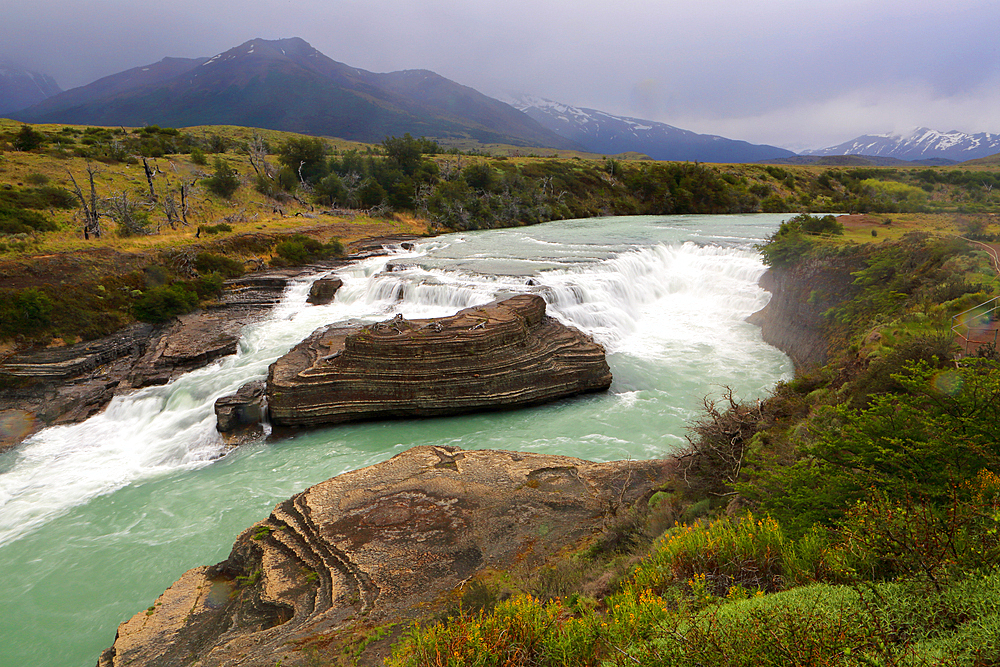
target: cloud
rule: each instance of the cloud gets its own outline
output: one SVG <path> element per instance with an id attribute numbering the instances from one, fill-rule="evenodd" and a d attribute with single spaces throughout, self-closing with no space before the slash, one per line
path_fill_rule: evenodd
<path id="1" fill-rule="evenodd" d="M 301 37 L 335 60 L 374 71 L 426 68 L 492 95 L 525 92 L 576 105 L 666 122 L 687 129 L 782 145 L 820 145 L 903 124 L 1000 132 L 993 91 L 1000 75 L 1000 53 L 993 33 L 1000 20 L 1000 4 L 990 0 L 952 0 L 946 4 L 924 0 L 704 0 L 698 3 L 676 0 L 632 0 L 616 3 L 587 0 L 506 0 L 501 3 L 474 3 L 463 0 L 298 0 L 258 0 L 237 6 L 217 0 L 180 0 L 156 4 L 119 0 L 10 0 L 0 27 L 0 51 L 51 75 L 64 87 L 80 85 L 109 74 L 169 56 L 210 56 L 253 38 Z"/>

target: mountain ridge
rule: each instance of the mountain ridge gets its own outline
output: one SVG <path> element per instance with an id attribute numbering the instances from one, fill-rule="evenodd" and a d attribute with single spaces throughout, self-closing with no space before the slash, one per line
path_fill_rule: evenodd
<path id="1" fill-rule="evenodd" d="M 0 63 L 0 114 L 21 109 L 37 103 L 61 92 L 61 89 L 52 77 L 44 73 L 28 70 L 10 63 Z"/>
<path id="2" fill-rule="evenodd" d="M 751 144 L 745 141 L 729 139 L 716 135 L 703 135 L 660 122 L 612 114 L 603 111 L 569 105 L 534 96 L 520 95 L 507 102 L 524 112 L 552 131 L 583 146 L 591 152 L 607 154 L 639 152 L 658 160 L 715 162 L 754 162 L 762 160 L 795 156 L 794 152 L 773 146 Z"/>
<path id="3" fill-rule="evenodd" d="M 984 132 L 973 134 L 956 131 L 942 132 L 918 126 L 906 134 L 889 133 L 874 135 L 863 135 L 832 147 L 801 153 L 812 156 L 853 155 L 894 158 L 912 162 L 933 158 L 943 158 L 959 162 L 991 156 L 1000 152 L 1000 134 Z"/>
<path id="4" fill-rule="evenodd" d="M 379 75 L 332 60 L 300 38 L 269 40 L 257 38 L 206 59 L 165 58 L 157 63 L 128 70 L 60 94 L 15 114 L 14 119 L 31 122 L 139 126 L 149 124 L 178 127 L 213 124 L 249 126 L 372 142 L 403 133 L 440 138 L 473 138 L 480 142 L 573 149 L 580 147 L 549 131 L 524 114 L 496 100 L 423 69 Z"/>

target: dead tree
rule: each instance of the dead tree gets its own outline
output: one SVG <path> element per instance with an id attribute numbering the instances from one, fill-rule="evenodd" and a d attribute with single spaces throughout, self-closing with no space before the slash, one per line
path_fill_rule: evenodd
<path id="1" fill-rule="evenodd" d="M 142 157 L 142 161 L 150 192 L 150 198 L 153 202 L 157 202 L 157 195 L 156 195 L 153 183 L 154 171 L 150 166 L 146 158 L 147 157 Z"/>
<path id="2" fill-rule="evenodd" d="M 87 199 L 75 179 L 72 173 L 67 170 L 74 187 L 75 193 L 80 202 L 84 217 L 84 225 L 83 230 L 85 239 L 89 240 L 91 234 L 98 239 L 101 235 L 99 202 L 97 197 L 94 177 L 97 172 L 89 161 L 87 163 L 87 170 L 90 188 L 90 195 L 89 204 Z"/>
<path id="3" fill-rule="evenodd" d="M 267 162 L 266 157 L 268 153 L 264 139 L 258 134 L 254 133 L 252 139 L 247 145 L 247 151 L 251 165 L 258 176 L 263 177 L 269 180 L 274 180 L 274 167 Z"/>
<path id="4" fill-rule="evenodd" d="M 189 194 L 196 182 L 196 179 L 188 183 L 181 182 L 180 190 L 181 204 L 180 213 L 182 221 L 185 226 L 189 224 L 187 219 Z"/>
<path id="5" fill-rule="evenodd" d="M 148 210 L 144 210 L 137 201 L 129 200 L 127 191 L 122 191 L 119 195 L 107 197 L 103 202 L 109 216 L 114 220 L 118 227 L 118 234 L 125 237 L 146 235 L 151 234 Z"/>
<path id="6" fill-rule="evenodd" d="M 732 389 L 726 386 L 720 402 L 708 397 L 703 398 L 704 413 L 689 429 L 687 451 L 678 457 L 682 475 L 689 486 L 696 487 L 712 495 L 724 496 L 735 495 L 733 488 L 740 476 L 750 441 L 765 418 L 761 401 L 746 404 L 736 400 Z"/>
<path id="7" fill-rule="evenodd" d="M 161 206 L 167 219 L 167 223 L 170 225 L 171 229 L 176 229 L 176 223 L 180 222 L 181 218 L 173 193 L 168 192 L 164 197 L 161 203 Z"/>

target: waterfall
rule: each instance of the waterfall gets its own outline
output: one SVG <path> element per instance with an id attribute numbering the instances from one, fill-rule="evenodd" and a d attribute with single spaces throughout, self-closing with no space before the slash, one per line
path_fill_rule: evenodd
<path id="1" fill-rule="evenodd" d="M 755 283 L 765 268 L 751 246 L 780 223 L 780 215 L 618 218 L 569 221 L 527 228 L 452 235 L 421 242 L 411 251 L 355 262 L 335 273 L 344 283 L 331 304 L 310 307 L 305 299 L 314 276 L 290 284 L 280 304 L 262 321 L 245 327 L 237 353 L 159 386 L 116 397 L 103 412 L 79 424 L 46 428 L 0 458 L 0 605 L 20 611 L 0 619 L 0 642 L 12 663 L 92 665 L 98 652 L 112 642 L 117 623 L 144 608 L 187 568 L 223 559 L 236 533 L 266 515 L 275 502 L 339 472 L 375 463 L 413 445 L 437 443 L 469 448 L 521 449 L 601 460 L 663 456 L 678 446 L 704 395 L 727 383 L 744 395 L 759 395 L 792 372 L 788 358 L 761 342 L 759 330 L 743 321 L 769 298 Z M 615 379 L 610 393 L 584 396 L 526 410 L 430 420 L 356 424 L 302 433 L 291 439 L 227 450 L 215 430 L 213 401 L 266 374 L 268 365 L 317 328 L 338 321 L 375 322 L 401 314 L 410 319 L 447 316 L 461 309 L 527 290 L 544 296 L 550 315 L 589 333 L 605 346 Z"/>

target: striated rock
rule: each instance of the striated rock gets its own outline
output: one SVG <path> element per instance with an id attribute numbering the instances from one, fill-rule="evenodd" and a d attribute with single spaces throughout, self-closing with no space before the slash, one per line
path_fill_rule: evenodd
<path id="1" fill-rule="evenodd" d="M 216 400 L 214 407 L 217 418 L 217 430 L 224 433 L 255 424 L 263 420 L 266 412 L 265 395 L 266 383 L 262 380 L 243 385 L 235 394 L 222 397 Z"/>
<path id="2" fill-rule="evenodd" d="M 343 284 L 342 280 L 338 278 L 317 279 L 311 286 L 308 297 L 307 302 L 314 305 L 322 305 L 330 303 L 334 298 L 336 293 Z"/>
<path id="3" fill-rule="evenodd" d="M 606 390 L 612 382 L 603 347 L 581 332 L 545 315 L 545 302 L 540 296 L 524 294 L 486 305 L 462 310 L 454 316 L 431 320 L 396 319 L 365 327 L 336 325 L 318 330 L 270 367 L 267 384 L 269 412 L 273 425 L 297 427 L 381 418 L 419 417 L 528 406 L 584 392 Z"/>
<path id="4" fill-rule="evenodd" d="M 537 564 L 548 555 L 600 530 L 611 512 L 648 496 L 669 470 L 665 461 L 628 461 L 593 463 L 574 458 L 503 451 L 465 451 L 449 447 L 421 446 L 409 450 L 385 462 L 327 480 L 277 505 L 268 518 L 240 534 L 228 559 L 212 567 L 189 570 L 151 606 L 120 626 L 114 645 L 101 655 L 100 667 L 135 666 L 239 665 L 246 667 L 305 664 L 309 660 L 333 658 L 316 653 L 307 656 L 302 646 L 324 647 L 321 641 L 359 618 L 370 627 L 425 616 L 440 608 L 447 595 L 484 568 L 504 568 L 516 563 Z"/>

